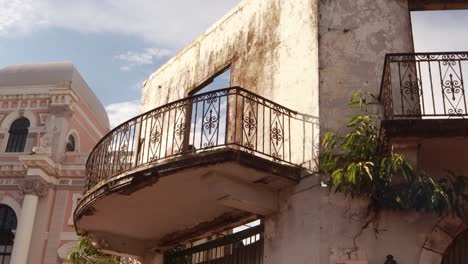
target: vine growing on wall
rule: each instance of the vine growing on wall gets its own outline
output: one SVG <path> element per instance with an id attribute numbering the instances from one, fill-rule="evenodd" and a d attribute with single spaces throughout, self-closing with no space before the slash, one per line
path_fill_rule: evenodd
<path id="1" fill-rule="evenodd" d="M 359 92 L 351 98 L 350 107 L 358 110 L 359 114 L 353 117 L 346 125 L 351 131 L 343 136 L 332 133 L 328 133 L 324 136 L 320 158 L 320 170 L 330 176 L 326 180 L 327 185 L 331 190 L 355 197 L 369 197 L 371 208 L 377 211 L 384 209 L 427 211 L 441 215 L 451 213 L 466 220 L 464 209 L 464 203 L 468 201 L 468 196 L 466 191 L 468 184 L 468 178 L 450 173 L 444 176 L 436 178 L 423 172 L 414 170 L 408 161 L 403 155 L 389 152 L 383 149 L 376 124 L 380 117 L 369 112 L 369 107 L 378 101 L 372 94 Z"/>

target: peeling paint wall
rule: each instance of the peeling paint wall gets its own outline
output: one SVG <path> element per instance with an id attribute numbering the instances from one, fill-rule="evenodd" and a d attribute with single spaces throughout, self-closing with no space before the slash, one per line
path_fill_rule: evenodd
<path id="1" fill-rule="evenodd" d="M 153 74 L 144 84 L 142 99 L 142 111 L 146 111 L 187 96 L 190 92 L 215 74 L 229 65 L 231 66 L 231 86 L 239 86 L 297 111 L 314 115 L 318 115 L 318 51 L 316 17 L 314 11 L 316 7 L 315 0 L 282 1 L 278 0 L 265 1 L 257 0 L 246 0 L 209 29 L 202 35 Z"/>

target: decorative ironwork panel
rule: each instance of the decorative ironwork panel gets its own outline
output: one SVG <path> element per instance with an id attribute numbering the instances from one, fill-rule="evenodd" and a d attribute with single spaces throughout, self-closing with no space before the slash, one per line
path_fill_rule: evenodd
<path id="1" fill-rule="evenodd" d="M 253 153 L 255 149 L 257 144 L 258 108 L 258 103 L 255 96 L 251 94 L 247 94 L 243 99 L 242 120 L 242 144 L 246 149 L 248 153 Z"/>
<path id="2" fill-rule="evenodd" d="M 162 145 L 163 125 L 162 125 L 164 121 L 162 116 L 160 112 L 156 112 L 151 114 L 151 126 L 149 138 L 149 146 L 150 158 L 149 158 L 151 161 L 156 160 L 159 158 L 161 150 Z"/>
<path id="3" fill-rule="evenodd" d="M 202 124 L 201 123 L 202 131 L 201 135 L 202 137 L 201 143 L 203 148 L 215 147 L 218 137 L 219 133 L 218 135 L 220 116 L 220 98 L 215 94 L 211 94 L 207 96 L 206 95 L 206 99 L 203 103 L 203 107 Z"/>
<path id="4" fill-rule="evenodd" d="M 184 146 L 184 138 L 186 134 L 187 124 L 186 122 L 187 108 L 189 104 L 184 103 L 186 104 L 181 105 L 174 109 L 174 117 L 172 143 L 171 154 L 173 155 L 177 154 L 182 153 Z"/>
<path id="5" fill-rule="evenodd" d="M 400 89 L 402 112 L 404 114 L 417 116 L 421 114 L 420 105 L 420 98 L 422 95 L 421 82 L 418 76 L 417 71 L 417 67 L 416 63 L 412 57 L 408 55 L 408 58 L 398 64 L 399 69 Z"/>
<path id="6" fill-rule="evenodd" d="M 463 73 L 461 67 L 461 62 L 457 60 L 452 59 L 451 57 L 447 57 L 446 59 L 439 63 L 441 74 L 441 85 L 443 97 L 443 102 L 445 113 L 451 115 L 462 115 L 467 113 L 465 94 L 464 86 L 462 77 Z"/>
<path id="7" fill-rule="evenodd" d="M 270 130 L 271 136 L 270 134 L 271 155 L 276 159 L 280 160 L 284 158 L 284 143 L 285 137 L 284 130 L 285 132 L 284 123 L 284 115 L 280 108 L 276 107 L 272 109 L 272 119 L 270 123 Z"/>

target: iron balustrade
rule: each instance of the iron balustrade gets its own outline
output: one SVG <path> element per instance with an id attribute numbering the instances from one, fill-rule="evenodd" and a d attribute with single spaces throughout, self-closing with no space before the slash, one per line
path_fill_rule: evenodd
<path id="1" fill-rule="evenodd" d="M 384 113 L 385 120 L 398 119 L 441 118 L 464 118 L 468 117 L 466 91 L 465 82 L 463 77 L 468 75 L 468 52 L 446 52 L 442 53 L 409 53 L 387 54 L 385 61 L 382 79 L 380 95 L 380 99 L 383 105 Z"/>
<path id="2" fill-rule="evenodd" d="M 161 163 L 171 158 L 198 153 L 219 148 L 232 148 L 244 151 L 257 156 L 277 162 L 310 169 L 314 168 L 318 145 L 318 118 L 296 112 L 239 87 L 233 87 L 192 96 L 162 106 L 137 116 L 118 126 L 101 139 L 90 154 L 87 163 L 87 190 L 101 182 L 116 176 L 139 168 Z"/>

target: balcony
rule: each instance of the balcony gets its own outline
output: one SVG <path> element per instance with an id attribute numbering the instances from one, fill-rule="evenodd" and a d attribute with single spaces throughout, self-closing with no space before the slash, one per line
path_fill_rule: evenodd
<path id="1" fill-rule="evenodd" d="M 383 116 L 382 127 L 387 137 L 409 137 L 468 136 L 468 104 L 464 76 L 468 76 L 468 52 L 448 52 L 446 53 L 421 53 L 387 54 L 384 66 L 380 96 L 383 107 Z"/>
<path id="2" fill-rule="evenodd" d="M 88 174 L 85 195 L 75 211 L 74 219 L 77 233 L 91 235 L 106 250 L 116 253 L 140 255 L 142 248 L 168 248 L 181 242 L 196 238 L 210 231 L 235 225 L 262 215 L 267 215 L 276 211 L 278 206 L 278 191 L 296 184 L 300 178 L 314 171 L 318 144 L 318 118 L 296 112 L 239 87 L 234 87 L 206 93 L 178 100 L 140 115 L 115 128 L 99 141 L 91 153 L 86 165 Z M 121 243 L 131 243 L 135 249 L 124 247 Z"/>
<path id="3" fill-rule="evenodd" d="M 448 170 L 465 176 L 468 172 L 464 166 L 468 147 L 468 103 L 466 94 L 467 90 L 464 77 L 468 75 L 468 52 L 387 54 L 383 74 L 380 98 L 383 108 L 383 119 L 381 123 L 381 134 L 385 144 L 396 152 L 404 154 L 410 161 L 415 168 L 420 168 L 432 175 L 437 176 L 446 175 Z"/>

